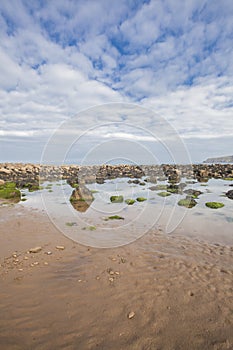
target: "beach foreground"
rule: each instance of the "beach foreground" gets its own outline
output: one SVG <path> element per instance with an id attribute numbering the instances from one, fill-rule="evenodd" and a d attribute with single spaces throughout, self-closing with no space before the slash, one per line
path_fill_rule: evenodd
<path id="1" fill-rule="evenodd" d="M 143 237 L 130 245 L 112 249 L 96 249 L 80 245 L 63 236 L 49 220 L 45 213 L 25 208 L 12 207 L 1 207 L 0 236 L 0 316 L 0 346 L 1 350 L 28 349 L 154 349 L 160 350 L 196 349 L 233 349 L 233 247 L 207 243 L 189 239 L 176 235 L 166 235 L 160 230 L 152 230 Z M 29 253 L 30 248 L 42 247 L 38 253 Z"/>

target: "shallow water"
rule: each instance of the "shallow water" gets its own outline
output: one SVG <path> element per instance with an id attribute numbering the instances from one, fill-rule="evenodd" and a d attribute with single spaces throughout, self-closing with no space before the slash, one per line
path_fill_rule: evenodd
<path id="1" fill-rule="evenodd" d="M 46 211 L 50 218 L 60 231 L 73 240 L 89 246 L 100 247 L 113 247 L 130 243 L 148 232 L 153 227 L 161 230 L 168 234 L 175 233 L 199 239 L 203 239 L 213 243 L 233 244 L 233 202 L 224 195 L 230 188 L 231 181 L 212 179 L 203 184 L 197 182 L 193 184 L 187 184 L 186 189 L 197 189 L 203 192 L 197 200 L 197 205 L 191 209 L 180 207 L 177 203 L 181 198 L 185 198 L 186 194 L 172 194 L 168 197 L 163 198 L 158 195 L 158 191 L 153 191 L 148 188 L 155 184 L 145 182 L 144 186 L 127 183 L 129 178 L 120 178 L 112 180 L 108 180 L 103 184 L 94 183 L 86 185 L 93 192 L 94 200 L 85 212 L 79 212 L 73 208 L 69 200 L 73 189 L 64 181 L 43 184 L 44 189 L 33 192 L 23 191 L 26 195 L 27 201 L 19 203 L 19 205 Z M 146 201 L 128 205 L 124 203 L 111 203 L 109 197 L 113 195 L 123 195 L 124 199 L 141 197 L 145 197 Z M 211 209 L 204 206 L 207 201 L 216 201 L 224 203 L 224 207 L 220 209 Z M 112 215 L 119 215 L 125 220 L 105 220 Z M 161 181 L 156 184 L 167 184 L 167 181 Z M 44 188 L 50 184 L 51 189 Z M 180 182 L 186 182 L 185 178 Z"/>

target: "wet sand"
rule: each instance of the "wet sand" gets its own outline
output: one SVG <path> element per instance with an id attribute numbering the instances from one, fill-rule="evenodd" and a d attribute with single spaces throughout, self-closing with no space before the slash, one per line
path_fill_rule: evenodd
<path id="1" fill-rule="evenodd" d="M 207 243 L 189 239 L 177 234 L 166 235 L 161 231 L 152 230 L 140 239 L 129 245 L 112 249 L 96 249 L 80 245 L 63 236 L 49 220 L 45 213 L 30 209 L 11 207 L 1 207 L 0 212 L 0 350 L 59 349 L 75 350 L 98 349 L 174 350 L 233 349 L 233 247 Z M 40 245 L 43 249 L 37 253 L 28 253 L 29 249 Z M 56 246 L 63 246 L 64 250 L 57 249 Z"/>

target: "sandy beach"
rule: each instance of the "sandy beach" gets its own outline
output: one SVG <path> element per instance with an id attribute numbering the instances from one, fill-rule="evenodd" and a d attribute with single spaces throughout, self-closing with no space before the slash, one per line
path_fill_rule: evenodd
<path id="1" fill-rule="evenodd" d="M 49 220 L 45 213 L 21 207 L 1 207 L 0 236 L 0 346 L 1 350 L 54 349 L 148 349 L 174 350 L 233 349 L 233 247 L 193 240 L 177 235 L 166 235 L 160 230 L 152 230 L 139 240 L 127 246 L 111 249 L 96 249 L 78 244 L 62 235 Z M 30 253 L 29 249 L 38 246 L 42 248 L 38 253 Z"/>

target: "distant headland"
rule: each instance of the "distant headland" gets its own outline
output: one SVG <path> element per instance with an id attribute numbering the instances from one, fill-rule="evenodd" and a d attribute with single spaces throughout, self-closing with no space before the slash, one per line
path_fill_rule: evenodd
<path id="1" fill-rule="evenodd" d="M 203 163 L 233 163 L 233 155 L 229 156 L 215 157 L 206 159 Z"/>

